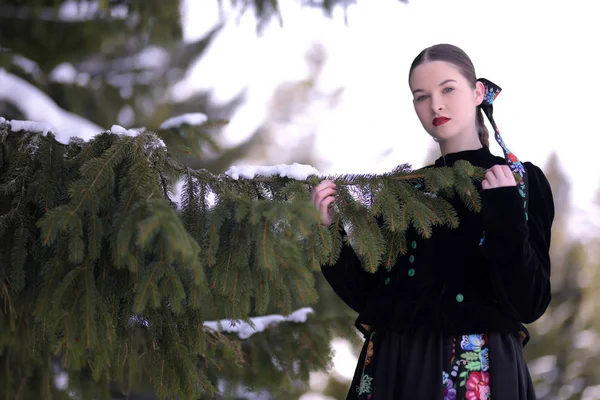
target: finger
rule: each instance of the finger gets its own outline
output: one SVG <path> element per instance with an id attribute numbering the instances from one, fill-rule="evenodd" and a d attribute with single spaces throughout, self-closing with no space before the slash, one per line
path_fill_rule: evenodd
<path id="1" fill-rule="evenodd" d="M 511 186 L 516 185 L 516 180 L 512 172 L 507 176 L 505 176 L 503 182 L 505 185 L 506 186 Z"/>
<path id="2" fill-rule="evenodd" d="M 333 206 L 334 205 L 335 197 L 331 196 L 326 198 L 320 203 L 319 211 L 320 210 L 323 216 L 329 214 L 330 210 Z"/>
<path id="3" fill-rule="evenodd" d="M 325 199 L 329 197 L 334 196 L 337 194 L 337 190 L 334 188 L 326 188 L 318 192 L 315 198 L 315 204 L 320 204 Z"/>
<path id="4" fill-rule="evenodd" d="M 483 190 L 487 190 L 490 189 L 490 185 L 487 179 L 486 179 L 482 181 L 482 188 Z"/>
<path id="5" fill-rule="evenodd" d="M 321 182 L 319 186 L 317 187 L 317 191 L 320 191 L 331 188 L 336 188 L 336 184 L 334 182 L 327 180 L 322 182 Z"/>
<path id="6" fill-rule="evenodd" d="M 498 186 L 502 187 L 507 186 L 511 186 L 515 184 L 515 180 L 511 170 L 508 165 L 496 165 L 494 167 L 496 176 L 498 180 Z"/>
<path id="7" fill-rule="evenodd" d="M 496 165 L 491 168 L 487 170 L 485 178 L 487 182 L 485 189 L 498 188 L 500 187 L 513 186 L 516 184 L 514 177 L 510 169 L 507 165 Z M 484 189 L 483 181 L 482 183 L 482 189 Z"/>
<path id="8" fill-rule="evenodd" d="M 326 210 L 336 199 L 336 197 L 334 196 L 329 196 L 327 197 L 321 201 L 320 206 L 320 207 L 322 210 Z"/>
<path id="9" fill-rule="evenodd" d="M 335 183 L 331 182 L 327 184 L 327 186 L 323 188 L 323 190 L 328 189 L 338 190 L 337 189 L 337 187 Z"/>
<path id="10" fill-rule="evenodd" d="M 322 197 L 318 198 L 316 203 L 314 203 L 315 207 L 322 211 L 325 209 L 325 205 L 326 205 L 335 200 L 335 193 L 327 196 Z"/>
<path id="11" fill-rule="evenodd" d="M 311 201 L 316 204 L 318 197 L 317 197 L 321 191 L 332 188 L 336 188 L 336 187 L 335 183 L 330 180 L 325 180 L 311 190 Z"/>
<path id="12" fill-rule="evenodd" d="M 496 184 L 497 184 L 499 180 L 493 169 L 490 169 L 486 172 L 485 177 L 485 178 L 492 187 Z"/>
<path id="13" fill-rule="evenodd" d="M 507 178 L 509 182 L 513 182 L 514 180 L 514 175 L 512 171 L 508 166 L 504 165 L 502 169 L 503 172 L 505 177 Z"/>
<path id="14" fill-rule="evenodd" d="M 502 168 L 506 166 L 504 165 L 494 165 L 491 169 L 496 178 L 500 180 L 501 179 L 505 176 L 504 168 Z"/>
<path id="15" fill-rule="evenodd" d="M 335 186 L 335 184 L 333 181 L 329 180 L 324 180 L 317 186 L 318 190 L 321 190 L 325 188 Z"/>

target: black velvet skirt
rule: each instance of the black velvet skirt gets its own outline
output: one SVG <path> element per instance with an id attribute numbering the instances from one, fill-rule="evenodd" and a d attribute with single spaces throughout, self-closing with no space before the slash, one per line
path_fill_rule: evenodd
<path id="1" fill-rule="evenodd" d="M 504 400 L 532 400 L 536 398 L 531 378 L 524 357 L 520 333 L 506 334 L 497 333 L 464 335 L 452 337 L 443 337 L 435 333 L 423 331 L 401 334 L 388 331 L 373 331 L 364 343 L 347 399 L 374 400 L 477 400 L 481 399 Z"/>

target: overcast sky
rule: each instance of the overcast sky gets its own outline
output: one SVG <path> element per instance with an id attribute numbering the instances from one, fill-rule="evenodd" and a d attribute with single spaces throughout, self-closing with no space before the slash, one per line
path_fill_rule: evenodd
<path id="1" fill-rule="evenodd" d="M 598 3 L 590 1 L 518 0 L 412 0 L 407 5 L 394 0 L 360 1 L 349 9 L 347 27 L 340 9 L 332 20 L 322 17 L 320 12 L 298 8 L 294 0 L 281 0 L 284 28 L 274 23 L 260 39 L 255 36 L 255 22 L 250 13 L 238 22 L 231 21 L 203 60 L 193 71 L 185 85 L 177 89 L 180 96 L 198 88 L 213 88 L 216 101 L 226 101 L 248 86 L 248 100 L 232 120 L 226 133 L 231 143 L 241 142 L 261 122 L 266 101 L 276 85 L 283 80 L 301 78 L 305 73 L 304 54 L 313 39 L 326 44 L 330 57 L 321 85 L 327 87 L 346 86 L 343 102 L 335 113 L 323 117 L 319 123 L 319 154 L 333 163 L 330 170 L 320 172 L 381 172 L 405 162 L 420 167 L 431 139 L 423 130 L 414 113 L 406 75 L 412 60 L 424 47 L 443 42 L 459 45 L 471 56 L 479 76 L 489 78 L 504 89 L 495 103 L 495 118 L 507 145 L 519 158 L 543 166 L 551 151 L 557 151 L 563 166 L 572 180 L 574 205 L 579 209 L 573 227 L 580 233 L 582 223 L 589 219 L 591 201 L 600 184 L 600 168 L 591 164 L 599 156 L 600 128 L 596 120 L 600 62 L 596 52 L 599 34 L 594 27 L 595 16 L 600 15 Z M 218 20 L 217 0 L 185 0 L 182 7 L 186 39 L 191 40 L 200 36 Z M 491 151 L 502 156 L 501 148 L 494 141 Z M 379 155 L 390 146 L 394 151 L 384 159 Z"/>

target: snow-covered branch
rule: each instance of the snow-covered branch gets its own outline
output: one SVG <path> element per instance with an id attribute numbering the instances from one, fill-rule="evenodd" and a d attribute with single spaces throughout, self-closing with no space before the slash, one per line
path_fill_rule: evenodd
<path id="1" fill-rule="evenodd" d="M 55 67 L 49 74 L 49 81 L 54 82 L 65 84 L 76 84 L 80 86 L 85 86 L 89 83 L 90 79 L 90 74 L 86 72 L 79 72 L 71 63 L 63 62 Z"/>
<path id="2" fill-rule="evenodd" d="M 231 166 L 224 174 L 234 179 L 252 179 L 257 176 L 267 177 L 274 176 L 279 176 L 299 180 L 306 180 L 309 176 L 321 174 L 313 166 L 296 163 L 290 165 L 286 164 L 281 164 L 270 166 L 257 166 L 253 165 L 241 166 Z M 88 141 L 95 135 L 103 131 L 99 126 L 95 130 L 84 135 L 79 135 L 75 134 L 68 136 L 61 133 L 61 130 L 56 128 L 57 123 L 49 123 L 30 121 L 14 121 L 6 121 L 11 124 L 12 131 L 27 131 L 40 133 L 45 135 L 49 132 L 54 133 L 58 141 L 64 144 L 68 143 L 69 137 L 78 137 L 84 141 Z M 175 127 L 184 123 L 197 124 L 202 124 L 206 119 L 206 115 L 199 113 L 186 114 L 168 119 L 161 125 L 161 129 L 166 129 Z M 128 129 L 118 125 L 112 125 L 110 131 L 117 134 L 131 136 L 136 136 L 142 130 Z M 2 92 L 0 89 L 0 99 Z M 0 123 L 5 121 L 3 118 Z"/>
<path id="3" fill-rule="evenodd" d="M 57 129 L 51 124 L 42 122 L 28 121 L 15 120 L 7 121 L 1 118 L 0 123 L 7 122 L 9 123 L 13 132 L 17 132 L 24 131 L 34 133 L 39 133 L 45 136 L 49 133 L 57 134 Z M 66 143 L 59 140 L 60 143 L 67 144 Z"/>
<path id="4" fill-rule="evenodd" d="M 21 55 L 14 55 L 12 59 L 13 64 L 17 66 L 25 72 L 29 74 L 37 80 L 41 78 L 43 74 L 39 66 L 36 62 Z"/>
<path id="5" fill-rule="evenodd" d="M 313 309 L 309 307 L 305 307 L 297 310 L 287 317 L 280 315 L 269 315 L 250 318 L 252 325 L 242 321 L 221 320 L 219 321 L 205 321 L 204 326 L 220 332 L 235 333 L 242 339 L 247 339 L 256 333 L 261 332 L 282 322 L 291 322 L 302 323 L 306 322 L 308 315 L 314 313 Z"/>
<path id="6" fill-rule="evenodd" d="M 6 5 L 0 6 L 0 16 L 6 15 L 18 19 L 29 19 L 36 18 L 40 20 L 73 22 L 84 21 L 110 16 L 113 19 L 125 19 L 128 15 L 128 10 L 126 6 L 120 5 L 113 6 L 108 10 L 102 9 L 99 1 L 95 0 L 80 1 L 74 0 L 63 1 L 58 8 L 48 7 L 36 8 L 28 6 L 16 6 Z"/>
<path id="7" fill-rule="evenodd" d="M 216 321 L 205 321 L 203 326 L 218 332 L 237 333 L 240 339 L 247 339 L 257 333 L 262 332 L 283 322 L 289 322 L 302 323 L 306 322 L 309 314 L 313 314 L 314 310 L 308 306 L 295 311 L 288 316 L 284 316 L 276 314 L 271 315 L 259 316 L 250 318 L 250 324 L 244 321 L 236 320 L 224 319 Z M 128 320 L 131 325 L 139 324 L 145 327 L 149 327 L 151 325 L 149 321 L 140 316 L 133 316 Z"/>
<path id="8" fill-rule="evenodd" d="M 309 165 L 295 163 L 291 165 L 285 164 L 280 164 L 272 166 L 232 166 L 227 170 L 225 174 L 236 180 L 241 178 L 252 179 L 257 176 L 269 177 L 272 176 L 278 176 L 285 177 L 297 180 L 305 180 L 312 175 L 320 175 L 319 171 L 313 167 Z"/>
<path id="9" fill-rule="evenodd" d="M 55 128 L 54 132 L 59 142 L 67 144 L 70 137 L 75 136 L 87 141 L 104 130 L 103 128 L 82 117 L 70 112 L 66 111 L 60 107 L 47 95 L 30 83 L 0 68 L 0 100 L 9 101 L 19 108 L 25 115 L 27 119 L 49 124 Z"/>
<path id="10" fill-rule="evenodd" d="M 161 124 L 160 129 L 167 129 L 176 128 L 184 124 L 195 125 L 200 125 L 204 124 L 207 120 L 207 116 L 202 113 L 189 113 L 173 117 L 168 119 Z"/>

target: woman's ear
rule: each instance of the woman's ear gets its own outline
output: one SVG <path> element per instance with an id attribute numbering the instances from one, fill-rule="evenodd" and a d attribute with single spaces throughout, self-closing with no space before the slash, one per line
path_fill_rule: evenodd
<path id="1" fill-rule="evenodd" d="M 476 80 L 475 97 L 476 105 L 481 105 L 484 99 L 485 93 L 485 85 L 481 82 Z"/>

